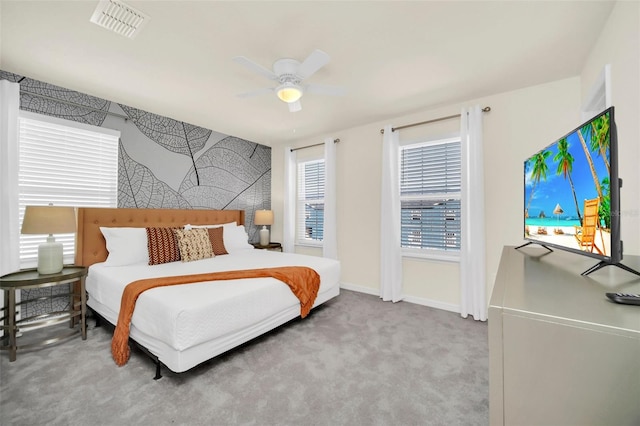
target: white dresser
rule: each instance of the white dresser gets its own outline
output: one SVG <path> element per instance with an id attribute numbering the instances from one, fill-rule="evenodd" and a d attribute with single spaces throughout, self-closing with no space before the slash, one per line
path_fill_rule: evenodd
<path id="1" fill-rule="evenodd" d="M 605 297 L 606 292 L 640 293 L 640 277 L 614 266 L 608 266 L 585 277 L 580 274 L 597 263 L 597 259 L 558 250 L 549 253 L 544 248 L 533 245 L 517 250 L 513 247 L 504 248 L 489 307 L 490 395 L 490 425 L 640 425 L 640 306 L 614 304 Z M 623 263 L 640 272 L 640 256 L 625 256 Z"/>

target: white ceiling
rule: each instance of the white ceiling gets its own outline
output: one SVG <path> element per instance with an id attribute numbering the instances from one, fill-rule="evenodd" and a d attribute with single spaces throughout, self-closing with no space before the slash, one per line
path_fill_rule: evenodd
<path id="1" fill-rule="evenodd" d="M 335 131 L 418 111 L 578 75 L 615 2 L 595 1 L 354 1 L 350 2 L 196 1 L 125 1 L 152 18 L 135 40 L 127 39 L 88 22 L 98 1 L 0 1 L 1 36 L 0 68 L 9 71 L 267 145 L 315 136 L 324 137 Z M 302 61 L 316 47 L 330 54 L 331 62 L 311 77 L 307 82 L 345 87 L 347 94 L 339 98 L 313 94 L 302 96 L 303 111 L 292 113 L 273 93 L 251 98 L 238 98 L 237 93 L 272 86 L 272 82 L 232 61 L 233 56 L 243 55 L 269 68 L 276 59 L 287 56 Z"/>

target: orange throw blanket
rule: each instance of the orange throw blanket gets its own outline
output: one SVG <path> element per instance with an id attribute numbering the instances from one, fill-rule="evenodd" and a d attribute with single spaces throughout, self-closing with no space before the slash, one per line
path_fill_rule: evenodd
<path id="1" fill-rule="evenodd" d="M 157 287 L 217 280 L 229 280 L 247 278 L 273 277 L 287 284 L 295 295 L 300 301 L 302 318 L 306 317 L 314 304 L 320 285 L 320 277 L 316 271 L 307 267 L 291 266 L 289 267 L 281 267 L 208 273 L 166 277 L 145 279 L 134 281 L 126 286 L 122 296 L 119 315 L 112 341 L 112 356 L 117 365 L 122 366 L 128 361 L 130 352 L 128 343 L 130 324 L 136 301 L 140 294 L 146 290 Z"/>

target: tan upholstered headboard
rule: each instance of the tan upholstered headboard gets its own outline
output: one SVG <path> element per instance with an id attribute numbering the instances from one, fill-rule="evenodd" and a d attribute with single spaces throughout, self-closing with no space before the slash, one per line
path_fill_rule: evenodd
<path id="1" fill-rule="evenodd" d="M 150 227 L 157 226 L 168 227 L 189 224 L 198 225 L 227 223 L 236 221 L 239 225 L 244 224 L 244 210 L 194 210 L 172 209 L 144 209 L 122 208 L 78 208 L 75 264 L 85 266 L 106 260 L 108 254 L 104 238 L 99 227 Z"/>

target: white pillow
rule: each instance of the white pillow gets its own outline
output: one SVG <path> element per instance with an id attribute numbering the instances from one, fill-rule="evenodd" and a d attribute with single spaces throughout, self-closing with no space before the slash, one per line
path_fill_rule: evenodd
<path id="1" fill-rule="evenodd" d="M 225 229 L 229 227 L 236 227 L 237 223 L 235 221 L 233 222 L 222 224 L 202 225 L 194 225 L 188 224 L 184 225 L 184 230 L 189 230 L 195 228 L 214 228 L 223 226 L 226 228 Z"/>
<path id="2" fill-rule="evenodd" d="M 135 264 L 149 264 L 146 229 L 144 228 L 118 227 L 99 227 L 106 241 L 106 247 L 109 253 L 105 263 L 106 266 L 121 266 Z"/>
<path id="3" fill-rule="evenodd" d="M 232 253 L 248 249 L 255 249 L 252 245 L 248 243 L 248 235 L 243 225 L 233 227 L 229 226 L 224 228 L 223 235 L 224 246 L 229 254 L 234 254 Z"/>

